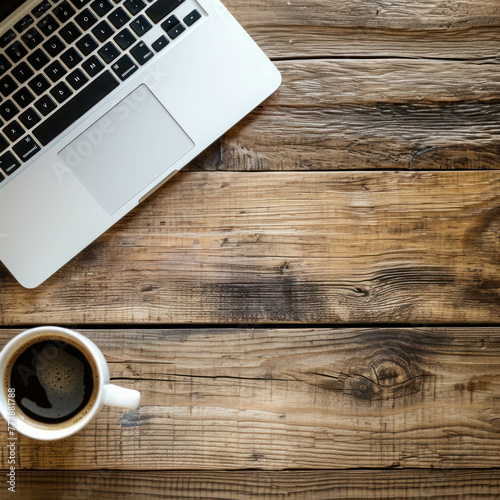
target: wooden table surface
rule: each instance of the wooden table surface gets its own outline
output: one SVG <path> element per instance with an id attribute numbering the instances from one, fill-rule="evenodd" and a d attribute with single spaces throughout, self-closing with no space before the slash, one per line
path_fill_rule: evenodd
<path id="1" fill-rule="evenodd" d="M 225 4 L 277 65 L 283 76 L 283 87 L 167 184 L 37 290 L 23 290 L 4 269 L 0 269 L 0 346 L 26 327 L 48 324 L 66 325 L 86 334 L 105 352 L 113 381 L 142 392 L 142 407 L 128 412 L 106 407 L 83 432 L 57 443 L 40 443 L 20 436 L 18 443 L 17 499 L 199 498 L 203 499 L 500 498 L 500 2 L 494 0 L 227 0 Z M 0 447 L 3 468 L 7 468 L 7 448 Z M 0 435 L 6 436 L 6 424 L 1 422 Z"/>

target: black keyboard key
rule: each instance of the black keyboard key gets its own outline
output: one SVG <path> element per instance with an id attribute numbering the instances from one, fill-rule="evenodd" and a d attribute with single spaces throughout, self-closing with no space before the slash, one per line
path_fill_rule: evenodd
<path id="1" fill-rule="evenodd" d="M 27 58 L 29 63 L 33 66 L 34 69 L 38 71 L 39 70 L 43 68 L 47 63 L 48 65 L 49 60 L 48 56 L 40 49 L 38 49 L 34 52 Z"/>
<path id="2" fill-rule="evenodd" d="M 51 36 L 59 27 L 59 25 L 55 19 L 49 14 L 39 22 L 37 23 L 37 27 L 47 36 Z"/>
<path id="3" fill-rule="evenodd" d="M 64 23 L 70 19 L 75 13 L 75 9 L 66 1 L 65 1 L 60 4 L 54 9 L 54 13 L 58 19 L 61 23 Z"/>
<path id="4" fill-rule="evenodd" d="M 154 23 L 158 23 L 179 6 L 185 0 L 158 0 L 146 10 L 146 13 Z"/>
<path id="5" fill-rule="evenodd" d="M 21 33 L 30 26 L 34 22 L 32 17 L 30 15 L 26 15 L 19 21 L 14 25 L 14 29 L 19 33 Z"/>
<path id="6" fill-rule="evenodd" d="M 35 154 L 39 152 L 41 148 L 32 137 L 28 135 L 28 136 L 24 137 L 20 142 L 13 146 L 13 150 L 22 162 L 25 162 L 32 158 Z"/>
<path id="7" fill-rule="evenodd" d="M 143 65 L 155 55 L 144 42 L 141 41 L 131 49 L 130 53 L 139 64 Z"/>
<path id="8" fill-rule="evenodd" d="M 134 43 L 135 43 L 136 39 L 129 30 L 125 28 L 124 30 L 123 30 L 114 37 L 114 40 L 117 44 L 122 50 L 125 50 Z"/>
<path id="9" fill-rule="evenodd" d="M 0 76 L 1 76 L 6 73 L 6 71 L 12 67 L 12 65 L 8 60 L 3 54 L 0 54 Z"/>
<path id="10" fill-rule="evenodd" d="M 80 9 L 82 8 L 90 2 L 90 0 L 70 0 L 73 5 L 77 8 Z"/>
<path id="11" fill-rule="evenodd" d="M 10 42 L 16 38 L 16 36 L 15 32 L 11 29 L 6 32 L 0 36 L 0 48 L 5 48 Z"/>
<path id="12" fill-rule="evenodd" d="M 18 82 L 22 84 L 29 80 L 34 74 L 33 70 L 24 62 L 23 62 L 19 64 L 12 70 L 12 75 L 16 78 Z"/>
<path id="13" fill-rule="evenodd" d="M 64 39 L 66 43 L 70 44 L 77 40 L 81 35 L 82 33 L 78 27 L 72 22 L 71 22 L 66 25 L 59 31 L 59 35 Z"/>
<path id="14" fill-rule="evenodd" d="M 172 40 L 176 38 L 185 31 L 186 28 L 181 24 L 179 24 L 173 28 L 167 33 L 168 35 Z"/>
<path id="15" fill-rule="evenodd" d="M 45 91 L 49 89 L 51 85 L 49 82 L 43 75 L 39 74 L 29 82 L 29 86 L 35 93 L 38 96 L 42 95 Z"/>
<path id="16" fill-rule="evenodd" d="M 35 7 L 31 12 L 35 18 L 38 18 L 50 10 L 51 6 L 51 4 L 47 1 L 43 1 Z"/>
<path id="17" fill-rule="evenodd" d="M 3 174 L 1 172 L 0 174 L 0 182 L 4 180 L 5 178 Z M 0 159 L 0 165 L 1 163 L 1 157 Z"/>
<path id="18" fill-rule="evenodd" d="M 67 70 L 63 67 L 59 61 L 55 61 L 46 67 L 44 71 L 51 81 L 54 83 L 58 81 L 61 78 L 67 73 Z"/>
<path id="19" fill-rule="evenodd" d="M 12 174 L 16 170 L 22 165 L 15 157 L 11 152 L 5 152 L 0 158 L 0 168 L 8 175 Z"/>
<path id="20" fill-rule="evenodd" d="M 43 47 L 46 51 L 51 57 L 55 57 L 63 51 L 66 47 L 65 45 L 58 36 L 55 35 L 48 40 L 48 41 L 43 44 Z"/>
<path id="21" fill-rule="evenodd" d="M 4 137 L 0 135 L 0 152 L 2 152 L 9 147 L 9 145 L 8 141 Z"/>
<path id="22" fill-rule="evenodd" d="M 35 99 L 33 95 L 27 88 L 23 87 L 12 96 L 15 102 L 23 109 L 33 102 Z"/>
<path id="23" fill-rule="evenodd" d="M 161 24 L 161 27 L 167 32 L 174 27 L 180 22 L 176 16 L 172 15 L 166 20 Z"/>
<path id="24" fill-rule="evenodd" d="M 72 95 L 72 91 L 70 89 L 64 82 L 59 82 L 50 92 L 50 94 L 60 103 L 64 102 L 66 100 Z"/>
<path id="25" fill-rule="evenodd" d="M 33 108 L 29 108 L 29 109 L 22 113 L 19 117 L 19 119 L 26 128 L 29 129 L 33 127 L 41 121 L 41 117 L 36 112 Z"/>
<path id="26" fill-rule="evenodd" d="M 152 26 L 143 15 L 141 15 L 135 19 L 130 25 L 130 26 L 133 30 L 139 37 L 143 35 L 152 28 Z"/>
<path id="27" fill-rule="evenodd" d="M 95 56 L 93 56 L 88 59 L 82 64 L 82 67 L 87 73 L 91 78 L 95 76 L 101 72 L 104 68 L 104 66 L 100 60 Z"/>
<path id="28" fill-rule="evenodd" d="M 86 84 L 89 80 L 80 69 L 77 69 L 71 73 L 66 79 L 67 82 L 71 85 L 74 90 L 78 90 Z"/>
<path id="29" fill-rule="evenodd" d="M 96 27 L 91 30 L 94 35 L 101 43 L 105 41 L 113 35 L 115 31 L 114 30 L 106 21 L 101 21 Z"/>
<path id="30" fill-rule="evenodd" d="M 33 49 L 39 45 L 44 39 L 42 35 L 35 29 L 37 28 L 31 28 L 23 34 L 21 38 L 24 43 L 29 49 Z"/>
<path id="31" fill-rule="evenodd" d="M 126 9 L 134 16 L 146 7 L 146 4 L 142 1 L 144 0 L 125 0 L 124 4 L 123 4 Z"/>
<path id="32" fill-rule="evenodd" d="M 183 19 L 184 23 L 189 27 L 191 26 L 202 17 L 198 10 L 195 9 Z"/>
<path id="33" fill-rule="evenodd" d="M 0 114 L 4 119 L 7 123 L 9 121 L 16 116 L 19 111 L 18 107 L 10 100 L 8 100 L 1 104 L 0 105 Z"/>
<path id="34" fill-rule="evenodd" d="M 35 106 L 40 113 L 44 116 L 46 116 L 56 108 L 56 105 L 52 99 L 47 95 L 44 96 L 35 103 Z"/>
<path id="35" fill-rule="evenodd" d="M 108 17 L 108 19 L 115 28 L 118 29 L 125 25 L 130 19 L 130 16 L 120 7 L 119 6 L 116 10 L 111 13 Z"/>
<path id="36" fill-rule="evenodd" d="M 45 146 L 92 108 L 118 86 L 119 84 L 109 71 L 105 71 L 77 94 L 63 106 L 57 110 L 54 114 L 43 121 L 33 132 L 34 136 Z"/>
<path id="37" fill-rule="evenodd" d="M 120 55 L 120 52 L 112 42 L 109 42 L 100 49 L 98 51 L 99 56 L 107 63 L 111 63 L 114 59 Z"/>
<path id="38" fill-rule="evenodd" d="M 10 59 L 15 63 L 19 62 L 28 52 L 26 48 L 24 46 L 20 41 L 15 41 L 14 43 L 10 45 L 6 50 L 5 48 L 5 52 Z"/>
<path id="39" fill-rule="evenodd" d="M 16 121 L 12 121 L 9 125 L 5 127 L 2 131 L 7 137 L 11 142 L 15 142 L 21 138 L 24 135 L 25 131 L 21 125 Z"/>
<path id="40" fill-rule="evenodd" d="M 91 3 L 90 7 L 94 10 L 99 17 L 102 17 L 112 10 L 113 6 L 108 0 L 96 0 Z"/>
<path id="41" fill-rule="evenodd" d="M 169 43 L 169 41 L 166 36 L 162 35 L 161 37 L 154 42 L 153 41 L 152 48 L 157 52 L 159 52 L 166 47 Z"/>
<path id="42" fill-rule="evenodd" d="M 70 48 L 60 56 L 61 61 L 70 69 L 74 68 L 77 65 L 81 62 L 83 58 L 82 57 L 74 48 Z"/>
<path id="43" fill-rule="evenodd" d="M 120 80 L 124 81 L 136 71 L 138 70 L 138 66 L 126 55 L 123 56 L 111 66 L 113 70 L 120 79 Z"/>
<path id="44" fill-rule="evenodd" d="M 12 92 L 18 88 L 18 84 L 14 81 L 10 75 L 6 75 L 1 81 L 0 79 L 0 91 L 4 97 L 5 97 L 9 96 Z"/>
<path id="45" fill-rule="evenodd" d="M 77 42 L 76 45 L 77 47 L 80 51 L 85 56 L 89 55 L 92 52 L 98 47 L 98 43 L 96 42 L 94 38 L 89 35 L 85 35 L 82 39 Z"/>
<path id="46" fill-rule="evenodd" d="M 89 29 L 97 22 L 97 18 L 92 13 L 89 9 L 85 9 L 75 17 L 75 20 L 77 24 L 81 27 L 83 31 L 85 31 Z"/>

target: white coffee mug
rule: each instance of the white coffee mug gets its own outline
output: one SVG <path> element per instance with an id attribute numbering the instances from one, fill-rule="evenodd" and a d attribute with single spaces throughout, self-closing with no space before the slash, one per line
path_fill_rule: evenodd
<path id="1" fill-rule="evenodd" d="M 62 439 L 74 434 L 90 422 L 103 405 L 108 405 L 128 409 L 136 409 L 139 405 L 141 395 L 138 391 L 117 386 L 110 383 L 109 370 L 103 354 L 93 342 L 83 335 L 74 331 L 64 328 L 52 326 L 44 326 L 31 329 L 19 334 L 8 342 L 0 353 L 0 375 L 2 379 L 2 388 L 0 396 L 0 412 L 6 421 L 19 432 L 24 435 L 35 439 L 47 441 Z M 94 389 L 86 407 L 67 421 L 57 424 L 40 422 L 29 417 L 21 411 L 13 401 L 12 388 L 9 387 L 10 371 L 20 352 L 24 352 L 29 345 L 33 345 L 39 342 L 52 340 L 50 338 L 68 343 L 83 353 L 90 364 L 93 373 Z"/>

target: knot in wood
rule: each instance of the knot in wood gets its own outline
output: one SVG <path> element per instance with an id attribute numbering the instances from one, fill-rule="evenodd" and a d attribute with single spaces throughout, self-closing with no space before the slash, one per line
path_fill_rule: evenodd
<path id="1" fill-rule="evenodd" d="M 408 372 L 410 371 L 409 366 L 404 366 L 406 363 L 399 364 L 393 360 L 384 360 L 372 364 L 372 370 L 377 384 L 383 387 L 394 387 L 402 384 L 413 376 Z"/>

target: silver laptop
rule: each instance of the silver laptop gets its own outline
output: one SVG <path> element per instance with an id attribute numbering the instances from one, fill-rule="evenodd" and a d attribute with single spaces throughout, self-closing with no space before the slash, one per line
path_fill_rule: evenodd
<path id="1" fill-rule="evenodd" d="M 272 93 L 281 83 L 280 73 L 218 0 L 0 0 L 0 259 L 24 287 L 35 288 L 128 212 Z"/>

